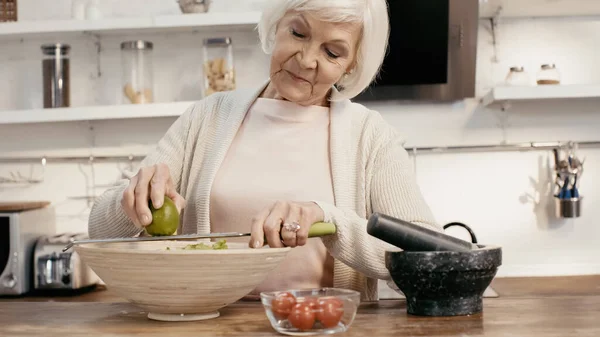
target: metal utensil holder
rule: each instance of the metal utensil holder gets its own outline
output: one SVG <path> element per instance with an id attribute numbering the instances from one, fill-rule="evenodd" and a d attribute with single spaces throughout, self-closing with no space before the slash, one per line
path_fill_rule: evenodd
<path id="1" fill-rule="evenodd" d="M 554 168 L 556 176 L 554 189 L 555 209 L 555 216 L 558 218 L 576 218 L 581 216 L 581 206 L 583 197 L 579 194 L 579 185 L 583 171 L 583 164 L 586 160 L 580 161 L 576 154 L 577 150 L 577 143 L 568 142 L 566 148 L 555 148 L 553 151 L 555 164 Z M 558 152 L 565 152 L 564 154 Z"/>
<path id="2" fill-rule="evenodd" d="M 557 218 L 577 218 L 581 216 L 581 210 L 582 198 L 561 199 L 555 196 L 555 214 Z"/>

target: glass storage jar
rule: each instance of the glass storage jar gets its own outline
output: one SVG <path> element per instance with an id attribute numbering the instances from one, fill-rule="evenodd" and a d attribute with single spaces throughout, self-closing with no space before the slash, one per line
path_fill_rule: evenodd
<path id="1" fill-rule="evenodd" d="M 43 94 L 44 108 L 49 108 L 70 107 L 70 65 L 69 56 L 70 46 L 65 44 L 57 43 L 55 44 L 45 44 L 41 46 L 43 57 L 42 64 Z"/>
<path id="2" fill-rule="evenodd" d="M 560 84 L 561 76 L 558 70 L 554 64 L 544 64 L 538 73 L 537 78 L 537 85 L 553 85 Z"/>
<path id="3" fill-rule="evenodd" d="M 525 71 L 524 67 L 520 66 L 518 67 L 511 67 L 507 76 L 505 80 L 506 85 L 513 86 L 524 86 L 531 85 L 529 75 Z"/>
<path id="4" fill-rule="evenodd" d="M 17 20 L 18 14 L 17 16 L 18 11 L 17 0 L 0 0 L 0 22 L 16 22 Z"/>
<path id="5" fill-rule="evenodd" d="M 207 96 L 215 92 L 227 91 L 235 89 L 235 75 L 232 42 L 229 37 L 223 38 L 215 38 L 205 39 L 203 48 L 204 52 L 204 94 Z"/>
<path id="6" fill-rule="evenodd" d="M 208 11 L 209 9 L 210 4 L 211 0 L 177 0 L 178 3 L 180 8 L 183 13 L 204 13 Z"/>
<path id="7" fill-rule="evenodd" d="M 124 103 L 140 104 L 153 102 L 153 61 L 152 56 L 153 44 L 147 41 L 137 40 L 135 41 L 127 41 L 122 43 L 121 47 L 123 91 L 123 97 Z"/>

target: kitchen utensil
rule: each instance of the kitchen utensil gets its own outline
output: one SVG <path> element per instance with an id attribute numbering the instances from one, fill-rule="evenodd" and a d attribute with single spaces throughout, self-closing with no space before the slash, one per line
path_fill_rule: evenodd
<path id="1" fill-rule="evenodd" d="M 237 237 L 251 236 L 251 233 L 227 232 L 223 233 L 193 234 L 167 236 L 145 237 L 118 238 L 108 239 L 75 240 L 67 245 L 63 250 L 63 253 L 75 245 L 94 243 L 116 243 L 131 242 L 154 241 L 196 241 L 202 239 Z M 335 234 L 336 233 L 336 229 L 335 225 L 330 223 L 319 222 L 312 225 L 308 233 L 308 237 L 317 237 Z"/>
<path id="2" fill-rule="evenodd" d="M 381 240 L 407 251 L 459 251 L 463 252 L 472 250 L 474 246 L 471 243 L 425 227 L 417 225 L 379 213 L 374 213 L 369 219 L 367 225 L 367 233 Z"/>
<path id="3" fill-rule="evenodd" d="M 556 148 L 553 149 L 554 159 L 555 169 L 558 169 L 560 161 L 559 158 L 558 149 Z"/>
<path id="4" fill-rule="evenodd" d="M 578 158 L 578 144 L 573 142 L 569 142 L 564 150 L 566 159 L 561 160 L 555 168 L 556 172 L 556 193 L 554 193 L 555 198 L 555 215 L 560 218 L 572 218 L 581 216 L 581 208 L 582 198 L 580 194 L 579 187 L 583 170 L 583 165 L 585 161 Z M 558 156 L 558 149 L 553 149 L 555 160 Z"/>
<path id="5" fill-rule="evenodd" d="M 568 171 L 570 165 L 569 164 L 566 160 L 562 160 L 559 162 L 558 169 L 560 171 Z"/>
<path id="6" fill-rule="evenodd" d="M 471 243 L 476 244 L 477 244 L 477 239 L 475 234 L 473 230 L 468 226 L 462 223 L 458 222 L 452 222 L 443 226 L 443 229 L 446 230 L 447 228 L 454 227 L 461 227 L 465 229 L 469 234 L 471 238 Z"/>
<path id="7" fill-rule="evenodd" d="M 407 312 L 414 315 L 435 316 L 446 316 L 467 315 L 483 311 L 483 294 L 491 283 L 502 260 L 501 247 L 471 243 L 389 216 L 375 213 L 368 221 L 367 233 L 398 247 L 404 251 L 386 251 L 385 256 L 386 266 L 394 282 L 407 298 Z M 468 226 L 461 224 L 467 231 L 472 232 Z M 476 241 L 475 235 L 471 240 Z"/>
<path id="8" fill-rule="evenodd" d="M 569 180 L 570 180 L 568 175 L 567 175 L 564 181 L 559 197 L 561 199 L 568 199 L 572 196 L 570 196 L 570 192 L 569 185 L 570 185 Z"/>
<path id="9" fill-rule="evenodd" d="M 579 198 L 579 192 L 577 187 L 577 183 L 578 175 L 575 175 L 573 185 L 571 189 L 571 197 L 574 198 Z"/>
<path id="10" fill-rule="evenodd" d="M 393 281 L 406 297 L 407 301 L 407 312 L 412 315 L 425 316 L 455 316 L 476 314 L 483 311 L 483 294 L 490 285 L 497 272 L 502 260 L 502 252 L 500 247 L 495 246 L 479 245 L 478 249 L 460 252 L 454 251 L 402 251 L 398 252 L 388 251 L 385 255 L 385 262 Z"/>
<path id="11" fill-rule="evenodd" d="M 283 260 L 293 248 L 287 247 L 283 248 L 251 249 L 244 243 L 227 242 L 227 249 L 219 250 L 190 250 L 182 249 L 189 243 L 180 241 L 137 241 L 139 242 L 95 243 L 74 246 L 75 250 L 100 278 L 106 285 L 107 289 L 128 301 L 146 313 L 149 319 L 165 321 L 187 321 L 211 319 L 219 316 L 220 309 L 243 298 L 263 282 L 266 278 Z"/>

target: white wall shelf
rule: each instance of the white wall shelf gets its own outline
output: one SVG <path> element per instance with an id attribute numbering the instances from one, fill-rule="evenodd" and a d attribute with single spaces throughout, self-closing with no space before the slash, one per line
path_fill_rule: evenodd
<path id="1" fill-rule="evenodd" d="M 97 20 L 59 20 L 37 21 L 27 21 L 0 23 L 0 40 L 14 39 L 37 38 L 56 35 L 75 35 L 85 33 L 100 35 L 109 35 L 139 33 L 149 33 L 183 31 L 193 31 L 218 28 L 231 29 L 251 29 L 256 26 L 260 18 L 261 12 L 232 13 L 218 12 L 212 13 L 171 15 L 151 17 L 106 18 Z"/>
<path id="2" fill-rule="evenodd" d="M 510 18 L 539 17 L 550 17 L 583 16 L 596 16 L 600 15 L 600 1 L 596 0 L 503 0 L 486 0 L 480 2 L 480 17 L 485 18 L 491 18 L 496 16 Z"/>
<path id="3" fill-rule="evenodd" d="M 64 122 L 129 119 L 142 118 L 179 117 L 188 108 L 194 103 L 190 101 L 185 102 L 163 103 L 141 104 L 101 106 L 58 108 L 50 109 L 38 109 L 22 110 L 0 111 L 0 125 L 41 123 Z"/>
<path id="4" fill-rule="evenodd" d="M 600 103 L 600 84 L 598 85 L 558 85 L 536 86 L 502 86 L 494 88 L 482 98 L 482 104 L 487 107 L 494 108 L 500 108 L 507 105 L 512 105 L 520 103 L 524 103 L 564 101 L 588 101 L 593 100 Z"/>

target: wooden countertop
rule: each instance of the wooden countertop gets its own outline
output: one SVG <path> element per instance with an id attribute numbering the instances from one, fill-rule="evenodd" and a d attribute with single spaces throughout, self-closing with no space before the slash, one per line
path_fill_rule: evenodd
<path id="1" fill-rule="evenodd" d="M 478 336 L 495 337 L 565 337 L 569 336 L 600 337 L 600 275 L 594 276 L 550 278 L 496 278 L 492 285 L 501 297 L 484 299 L 484 310 L 482 314 L 460 317 L 419 317 L 407 315 L 405 302 L 401 300 L 389 300 L 361 305 L 356 318 L 349 331 L 339 336 L 353 336 L 402 337 L 415 336 L 474 337 Z M 281 336 L 272 329 L 260 304 L 253 302 L 242 302 L 234 304 L 221 310 L 221 317 L 209 321 L 177 323 L 159 322 L 147 319 L 145 313 L 108 291 L 95 291 L 84 295 L 52 298 L 36 297 L 0 299 L 0 336 L 83 336 L 87 337 L 108 336 L 245 336 Z"/>

